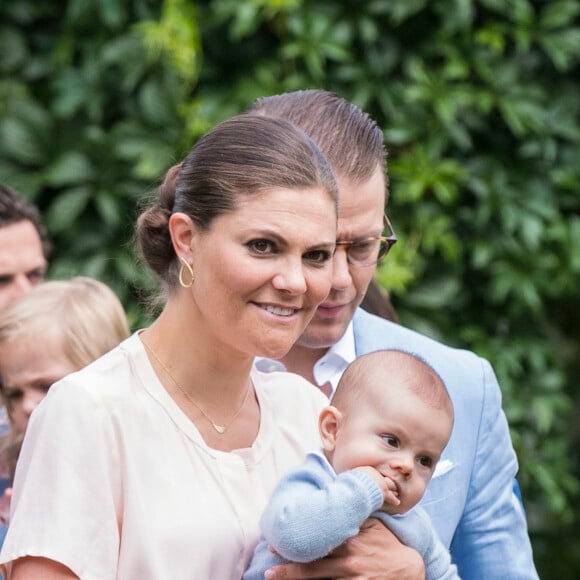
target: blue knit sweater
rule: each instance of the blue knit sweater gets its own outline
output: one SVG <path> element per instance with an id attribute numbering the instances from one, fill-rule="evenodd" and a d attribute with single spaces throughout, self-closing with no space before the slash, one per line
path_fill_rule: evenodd
<path id="1" fill-rule="evenodd" d="M 383 505 L 383 494 L 375 482 L 368 476 L 359 470 L 346 471 L 337 475 L 321 451 L 309 454 L 303 464 L 285 476 L 276 487 L 261 520 L 262 538 L 257 546 L 252 560 L 242 580 L 263 580 L 265 571 L 272 566 L 288 561 L 309 562 L 325 556 L 349 538 L 357 535 L 363 522 L 371 516 L 380 520 L 405 544 L 417 550 L 422 556 L 425 562 L 427 580 L 455 580 L 459 578 L 456 568 L 451 562 L 449 553 L 441 543 L 432 527 L 429 517 L 422 508 L 416 507 L 402 516 L 392 516 L 377 510 Z M 281 556 L 276 556 L 267 549 L 271 545 Z"/>

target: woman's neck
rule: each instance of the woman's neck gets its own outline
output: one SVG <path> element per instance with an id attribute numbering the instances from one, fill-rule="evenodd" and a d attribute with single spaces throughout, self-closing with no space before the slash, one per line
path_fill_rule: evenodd
<path id="1" fill-rule="evenodd" d="M 209 447 L 225 451 L 251 446 L 259 430 L 260 410 L 250 377 L 254 356 L 234 350 L 229 346 L 216 340 L 210 332 L 205 332 L 196 312 L 188 312 L 188 305 L 175 300 L 169 302 L 157 320 L 140 335 L 154 369 L 161 383 L 175 402 L 194 424 Z"/>
<path id="2" fill-rule="evenodd" d="M 198 402 L 211 406 L 214 411 L 231 409 L 231 405 L 239 394 L 246 391 L 253 362 L 253 355 L 233 350 L 230 346 L 219 341 L 209 332 L 205 332 L 199 315 L 188 306 L 186 300 L 169 301 L 159 317 L 141 336 L 142 340 L 155 354 L 164 366 L 170 379 L 176 383 Z"/>

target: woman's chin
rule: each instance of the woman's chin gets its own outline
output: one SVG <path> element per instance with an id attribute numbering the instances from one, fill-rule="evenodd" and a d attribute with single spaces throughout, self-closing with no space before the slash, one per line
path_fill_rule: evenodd
<path id="1" fill-rule="evenodd" d="M 270 344 L 264 345 L 262 349 L 255 355 L 257 356 L 265 358 L 273 359 L 277 360 L 283 358 L 290 350 L 295 343 L 295 340 L 290 342 L 286 342 L 275 345 Z"/>

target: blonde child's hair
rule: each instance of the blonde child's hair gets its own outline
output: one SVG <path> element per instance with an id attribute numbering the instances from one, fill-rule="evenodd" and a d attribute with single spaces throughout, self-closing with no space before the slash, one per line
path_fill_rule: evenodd
<path id="1" fill-rule="evenodd" d="M 106 284 L 90 277 L 78 276 L 68 280 L 58 281 L 48 281 L 36 286 L 27 294 L 14 303 L 0 315 L 0 344 L 5 340 L 22 339 L 34 341 L 56 341 L 61 344 L 64 354 L 77 370 L 89 364 L 115 347 L 130 334 L 125 312 L 119 298 Z M 5 454 L 12 471 L 19 451 L 23 434 L 15 433 L 13 428 L 10 403 L 5 398 L 3 389 L 0 389 L 1 399 L 7 409 L 8 417 L 12 426 L 9 433 L 0 438 L 0 452 Z"/>
<path id="2" fill-rule="evenodd" d="M 72 364 L 81 368 L 107 352 L 117 345 L 129 335 L 129 329 L 123 306 L 114 292 L 104 283 L 88 277 L 80 276 L 65 281 L 49 281 L 36 286 L 25 296 L 17 301 L 0 316 L 0 342 L 17 337 L 29 337 L 37 340 L 41 337 L 48 337 L 60 340 L 66 355 Z"/>

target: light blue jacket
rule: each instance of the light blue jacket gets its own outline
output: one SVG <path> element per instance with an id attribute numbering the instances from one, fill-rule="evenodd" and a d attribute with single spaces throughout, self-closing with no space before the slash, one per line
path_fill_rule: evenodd
<path id="1" fill-rule="evenodd" d="M 452 558 L 462 579 L 492 580 L 507 579 L 538 579 L 533 560 L 525 516 L 522 507 L 513 490 L 513 483 L 518 467 L 505 416 L 501 407 L 501 392 L 495 375 L 489 363 L 471 352 L 451 348 L 401 326 L 358 309 L 353 320 L 356 356 L 386 348 L 395 348 L 418 354 L 439 373 L 446 385 L 454 406 L 455 418 L 451 438 L 441 457 L 435 476 L 431 481 L 420 504 L 429 514 L 441 540 L 451 549 Z"/>

